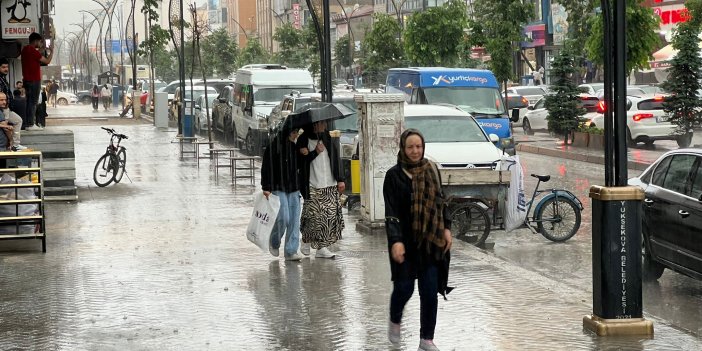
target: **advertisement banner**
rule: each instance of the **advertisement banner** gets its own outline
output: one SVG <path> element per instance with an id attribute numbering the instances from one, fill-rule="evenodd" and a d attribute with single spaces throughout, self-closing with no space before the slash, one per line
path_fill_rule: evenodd
<path id="1" fill-rule="evenodd" d="M 297 29 L 301 29 L 301 11 L 299 2 L 292 5 L 293 22 L 293 26 Z"/>
<path id="2" fill-rule="evenodd" d="M 2 39 L 27 39 L 32 32 L 39 32 L 39 20 L 38 1 L 32 1 L 31 3 L 27 1 L 17 1 L 11 6 L 7 7 L 3 6 L 2 11 L 0 11 L 0 18 L 2 30 Z M 8 5 L 9 3 L 3 2 L 3 5 Z"/>
<path id="3" fill-rule="evenodd" d="M 553 45 L 563 45 L 564 41 L 565 41 L 568 30 L 567 13 L 565 9 L 562 5 L 553 2 L 551 6 L 552 34 L 553 34 Z"/>

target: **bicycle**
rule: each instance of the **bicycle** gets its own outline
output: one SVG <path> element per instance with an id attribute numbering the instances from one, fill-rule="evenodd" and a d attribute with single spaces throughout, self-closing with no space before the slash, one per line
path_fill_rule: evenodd
<path id="1" fill-rule="evenodd" d="M 562 242 L 568 240 L 577 233 L 581 223 L 581 212 L 583 208 L 582 202 L 571 192 L 567 190 L 554 188 L 541 190 L 538 188 L 542 182 L 548 182 L 550 179 L 550 175 L 543 175 L 531 174 L 531 176 L 538 179 L 538 181 L 531 198 L 532 199 L 525 204 L 529 206 L 526 211 L 527 216 L 524 221 L 524 225 L 534 233 L 539 233 L 549 240 L 556 242 Z M 534 210 L 534 214 L 531 218 L 529 214 L 533 206 L 535 198 L 539 195 L 544 193 L 549 193 L 536 204 Z M 536 228 L 531 224 L 536 223 Z"/>
<path id="2" fill-rule="evenodd" d="M 110 142 L 105 153 L 98 160 L 94 168 L 93 179 L 96 184 L 100 187 L 105 187 L 113 182 L 118 183 L 120 182 L 125 172 L 126 162 L 126 148 L 120 145 L 121 139 L 128 139 L 127 135 L 116 133 L 114 129 L 102 127 L 100 127 L 111 135 Z"/>

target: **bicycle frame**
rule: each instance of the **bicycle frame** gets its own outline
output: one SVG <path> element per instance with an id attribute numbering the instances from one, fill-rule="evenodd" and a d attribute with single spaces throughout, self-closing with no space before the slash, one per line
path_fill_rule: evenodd
<path id="1" fill-rule="evenodd" d="M 558 203 L 558 198 L 563 197 L 573 201 L 579 208 L 581 210 L 584 208 L 580 200 L 573 194 L 569 191 L 564 189 L 553 188 L 540 190 L 539 187 L 542 180 L 538 180 L 535 188 L 531 198 L 526 205 L 528 205 L 526 213 L 527 213 L 524 223 L 534 234 L 539 232 L 533 227 L 532 223 L 549 222 L 553 221 L 549 219 L 544 219 L 538 220 L 533 217 L 535 216 L 530 216 L 531 210 L 538 195 L 545 193 L 551 193 L 556 200 L 556 203 Z M 542 197 L 541 200 L 537 203 L 537 207 L 536 211 L 541 203 L 547 199 Z"/>

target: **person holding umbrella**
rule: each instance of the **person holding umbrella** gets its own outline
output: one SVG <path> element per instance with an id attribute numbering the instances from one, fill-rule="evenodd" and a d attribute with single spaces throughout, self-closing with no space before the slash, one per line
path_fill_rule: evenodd
<path id="1" fill-rule="evenodd" d="M 340 195 L 345 189 L 339 146 L 332 138 L 327 128 L 327 121 L 344 117 L 354 113 L 343 105 L 324 103 L 316 105 L 311 105 L 303 111 L 287 117 L 301 123 L 308 122 L 303 128 L 303 132 L 297 140 L 297 147 L 299 151 L 300 189 L 304 199 L 301 220 L 302 247 L 301 252 L 306 255 L 310 255 L 310 248 L 316 249 L 315 258 L 334 258 L 335 254 L 329 250 L 329 246 L 341 239 L 344 223 L 340 200 Z"/>
<path id="2" fill-rule="evenodd" d="M 300 196 L 298 175 L 296 141 L 299 129 L 295 128 L 282 128 L 273 138 L 264 151 L 261 172 L 261 187 L 267 200 L 272 192 L 280 198 L 280 207 L 271 236 L 269 251 L 274 257 L 278 257 L 282 236 L 285 235 L 284 256 L 287 261 L 300 261 L 303 256 L 298 253 L 300 238 Z"/>

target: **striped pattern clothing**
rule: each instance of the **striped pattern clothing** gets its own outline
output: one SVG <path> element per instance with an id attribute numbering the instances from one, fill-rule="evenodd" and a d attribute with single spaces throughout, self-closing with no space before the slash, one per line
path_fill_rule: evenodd
<path id="1" fill-rule="evenodd" d="M 320 249 L 331 245 L 342 238 L 342 232 L 345 226 L 343 218 L 340 200 L 340 195 L 336 186 L 320 188 L 309 187 L 310 197 L 304 201 L 301 217 L 300 229 L 303 243 L 309 243 L 313 249 Z"/>

